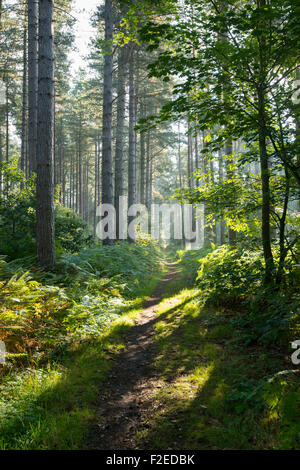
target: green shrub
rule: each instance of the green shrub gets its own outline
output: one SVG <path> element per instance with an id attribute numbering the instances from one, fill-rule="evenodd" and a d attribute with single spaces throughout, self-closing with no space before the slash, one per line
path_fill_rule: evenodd
<path id="1" fill-rule="evenodd" d="M 69 209 L 59 205 L 56 209 L 55 218 L 55 222 L 56 240 L 64 250 L 71 253 L 75 253 L 92 244 L 93 240 L 92 236 L 87 235 L 87 228 L 86 224 L 79 216 L 75 214 Z"/>
<path id="2" fill-rule="evenodd" d="M 18 169 L 17 160 L 13 160 L 8 163 L 4 163 L 0 164 L 0 172 L 2 175 L 3 185 L 3 189 L 0 193 L 0 254 L 6 254 L 10 259 L 14 259 L 27 256 L 35 252 L 35 210 L 34 187 L 34 182 L 33 178 L 27 180 L 22 172 Z"/>
<path id="3" fill-rule="evenodd" d="M 220 301 L 224 303 L 227 301 L 231 302 L 240 296 L 244 297 L 249 294 L 255 292 L 261 284 L 263 268 L 262 257 L 260 252 L 243 251 L 233 250 L 224 245 L 210 253 L 205 257 L 200 260 L 200 268 L 198 271 L 197 284 L 208 294 L 213 296 L 214 301 Z"/>
<path id="4" fill-rule="evenodd" d="M 0 164 L 0 171 L 3 181 L 3 189 L 0 193 L 0 255 L 6 255 L 9 260 L 13 260 L 30 256 L 34 256 L 36 251 L 35 230 L 36 219 L 35 210 L 36 205 L 35 194 L 34 177 L 26 179 L 22 171 L 18 169 L 17 161 L 13 160 L 9 162 Z M 56 207 L 55 218 L 56 239 L 57 247 L 71 253 L 77 252 L 90 245 L 93 241 L 92 237 L 87 234 L 87 229 L 86 225 L 80 217 L 70 210 L 59 205 Z"/>
<path id="5" fill-rule="evenodd" d="M 299 324 L 299 297 L 294 280 L 295 276 L 292 263 L 287 260 L 285 274 L 284 284 L 281 290 L 274 286 L 265 287 L 263 283 L 264 268 L 262 252 L 258 251 L 240 250 L 222 246 L 207 255 L 199 261 L 200 265 L 198 272 L 197 282 L 207 303 L 217 304 L 237 312 L 232 320 L 232 324 L 239 332 L 236 338 L 246 344 L 257 341 L 264 343 L 271 343 L 279 340 L 286 341 Z"/>

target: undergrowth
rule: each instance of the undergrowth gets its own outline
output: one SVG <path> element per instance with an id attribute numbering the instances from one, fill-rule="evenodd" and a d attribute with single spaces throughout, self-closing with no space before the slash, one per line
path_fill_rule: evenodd
<path id="1" fill-rule="evenodd" d="M 32 258 L 7 263 L 3 258 L 0 262 L 0 340 L 4 341 L 7 349 L 6 363 L 0 366 L 0 449 L 78 449 L 82 447 L 93 412 L 92 404 L 97 395 L 101 381 L 111 365 L 110 354 L 123 347 L 122 336 L 131 323 L 131 319 L 142 307 L 144 297 L 150 294 L 163 269 L 163 256 L 158 245 L 153 241 L 140 238 L 135 245 L 124 243 L 110 247 L 97 246 L 85 249 L 77 254 L 61 254 L 55 273 L 46 273 L 34 267 Z"/>
<path id="2" fill-rule="evenodd" d="M 180 276 L 168 289 L 165 300 L 160 304 L 156 333 L 158 352 L 155 365 L 161 385 L 154 399 L 153 414 L 147 418 L 144 428 L 137 436 L 140 448 L 181 450 L 198 449 L 298 449 L 300 444 L 300 386 L 299 366 L 292 364 L 290 342 L 299 335 L 299 313 L 297 309 L 297 281 L 294 269 L 286 270 L 283 290 L 268 292 L 263 290 L 260 252 L 231 250 L 225 247 L 215 249 L 179 253 Z"/>

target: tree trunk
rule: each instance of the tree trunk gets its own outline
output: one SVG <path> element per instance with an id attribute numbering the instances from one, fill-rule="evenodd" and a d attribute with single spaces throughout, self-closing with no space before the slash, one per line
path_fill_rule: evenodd
<path id="1" fill-rule="evenodd" d="M 6 88 L 6 160 L 8 163 L 9 159 L 9 106 L 8 87 L 8 79 L 7 77 Z"/>
<path id="2" fill-rule="evenodd" d="M 272 280 L 273 276 L 274 266 L 271 244 L 270 215 L 270 194 L 269 177 L 270 179 L 268 160 L 266 140 L 266 124 L 264 120 L 265 110 L 264 89 L 261 87 L 259 91 L 259 112 L 261 120 L 261 127 L 259 131 L 259 142 L 260 162 L 262 186 L 262 240 L 264 256 L 266 266 L 265 279 L 266 284 L 269 284 Z"/>
<path id="3" fill-rule="evenodd" d="M 148 211 L 151 211 L 152 199 L 152 188 L 151 167 L 151 156 L 150 147 L 151 137 L 150 131 L 147 132 L 146 151 L 146 204 Z"/>
<path id="4" fill-rule="evenodd" d="M 270 177 L 269 162 L 266 139 L 267 139 L 266 102 L 266 71 L 267 65 L 265 62 L 265 43 L 264 32 L 258 38 L 260 67 L 259 76 L 259 85 L 257 88 L 258 110 L 259 126 L 259 147 L 261 174 L 262 186 L 262 240 L 265 263 L 265 283 L 268 284 L 272 283 L 274 271 L 274 263 L 271 244 L 270 213 L 271 206 L 270 203 L 270 188 L 269 181 Z M 258 7 L 264 8 L 266 4 L 266 0 L 257 0 Z"/>
<path id="5" fill-rule="evenodd" d="M 119 50 L 118 63 L 118 77 L 117 92 L 118 96 L 117 101 L 117 113 L 116 136 L 115 165 L 115 196 L 116 222 L 116 231 L 117 237 L 119 240 L 119 198 L 123 195 L 124 187 L 124 165 L 123 158 L 124 136 L 125 107 L 126 88 L 125 77 L 125 70 L 126 52 L 127 48 L 124 46 Z"/>
<path id="6" fill-rule="evenodd" d="M 37 101 L 38 79 L 38 0 L 28 0 L 28 149 L 29 173 L 36 172 L 36 161 L 37 139 Z"/>
<path id="7" fill-rule="evenodd" d="M 136 203 L 136 156 L 135 133 L 134 127 L 135 125 L 135 94 L 134 71 L 134 49 L 132 48 L 130 57 L 129 68 L 129 144 L 128 167 L 128 204 L 129 208 Z M 131 242 L 135 241 L 131 238 L 129 238 L 130 243 Z M 129 217 L 129 224 L 131 220 Z"/>
<path id="8" fill-rule="evenodd" d="M 219 151 L 219 182 L 222 183 L 224 179 L 223 160 L 222 151 Z M 220 244 L 223 245 L 225 244 L 225 225 L 223 217 L 223 215 L 220 220 Z"/>
<path id="9" fill-rule="evenodd" d="M 112 151 L 112 84 L 113 62 L 112 44 L 113 36 L 113 23 L 112 0 L 105 0 L 105 36 L 106 52 L 104 62 L 104 74 L 103 107 L 103 119 L 102 142 L 102 204 L 113 204 L 113 174 Z M 106 245 L 112 244 L 114 240 L 106 239 L 102 242 Z"/>
<path id="10" fill-rule="evenodd" d="M 228 158 L 226 160 L 225 167 L 226 165 L 226 169 L 227 179 L 231 179 L 233 175 L 231 170 L 230 169 L 230 164 L 232 163 L 232 159 L 229 157 L 231 156 L 233 152 L 233 148 L 232 143 L 231 141 L 228 141 L 225 147 L 225 153 Z M 233 229 L 229 228 L 228 231 L 228 241 L 230 246 L 235 246 L 236 242 L 236 233 Z"/>
<path id="11" fill-rule="evenodd" d="M 146 169 L 145 165 L 146 153 L 146 149 L 145 134 L 141 132 L 140 139 L 140 203 L 144 205 L 146 201 L 145 193 L 146 187 L 145 175 Z"/>
<path id="12" fill-rule="evenodd" d="M 53 128 L 54 118 L 53 114 L 54 88 L 54 54 L 53 47 L 54 43 L 53 30 L 53 0 L 39 0 L 39 44 L 38 67 L 38 119 L 37 142 L 37 232 L 37 252 L 38 262 L 44 267 L 51 270 L 55 265 L 54 209 L 53 184 Z"/>
<path id="13" fill-rule="evenodd" d="M 24 22 L 23 48 L 23 78 L 22 101 L 22 125 L 21 148 L 21 158 L 20 165 L 21 169 L 25 174 L 26 170 L 26 166 L 27 132 L 27 119 L 26 121 L 27 113 L 27 29 L 26 22 Z"/>
<path id="14" fill-rule="evenodd" d="M 95 166 L 95 170 L 94 187 L 94 209 L 93 228 L 93 232 L 95 238 L 97 236 L 96 235 L 97 215 L 96 217 L 98 202 L 98 180 L 99 176 L 98 169 L 98 145 L 97 138 L 95 138 L 95 163 L 94 161 Z"/>
<path id="15" fill-rule="evenodd" d="M 179 187 L 181 190 L 183 186 L 182 175 L 182 166 L 181 147 L 181 138 L 180 125 L 180 121 L 178 124 L 178 163 L 179 181 Z"/>

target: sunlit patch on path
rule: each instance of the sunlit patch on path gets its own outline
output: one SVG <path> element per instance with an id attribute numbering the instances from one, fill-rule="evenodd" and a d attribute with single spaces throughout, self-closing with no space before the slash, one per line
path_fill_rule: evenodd
<path id="1" fill-rule="evenodd" d="M 153 397 L 156 391 L 162 386 L 158 377 L 151 366 L 155 358 L 155 351 L 154 338 L 157 308 L 161 301 L 166 288 L 176 275 L 176 265 L 170 264 L 168 272 L 149 299 L 145 303 L 145 308 L 139 317 L 135 320 L 135 324 L 129 332 L 127 336 L 126 348 L 117 358 L 116 363 L 109 376 L 105 388 L 100 390 L 95 422 L 92 428 L 88 447 L 92 449 L 105 450 L 117 450 L 136 449 L 135 435 L 143 427 L 144 417 L 147 410 L 155 408 Z"/>

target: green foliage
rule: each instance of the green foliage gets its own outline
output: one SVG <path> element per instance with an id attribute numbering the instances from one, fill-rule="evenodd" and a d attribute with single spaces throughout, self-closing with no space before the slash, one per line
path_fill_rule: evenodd
<path id="1" fill-rule="evenodd" d="M 261 274 L 263 270 L 263 264 L 262 257 L 260 252 L 242 251 L 235 249 L 231 249 L 224 245 L 208 254 L 207 256 L 200 260 L 200 268 L 198 272 L 197 284 L 204 292 L 211 293 L 215 301 L 223 300 L 222 302 L 231 301 L 241 296 L 245 297 L 249 293 L 254 292 L 260 287 L 261 281 Z"/>
<path id="2" fill-rule="evenodd" d="M 13 259 L 27 256 L 35 252 L 35 211 L 34 188 L 34 177 L 27 180 L 22 172 L 18 168 L 17 160 L 16 159 L 6 163 L 0 163 L 0 174 L 2 174 L 3 184 L 3 189 L 0 193 L 0 254 L 4 254 Z"/>
<path id="3" fill-rule="evenodd" d="M 125 305 L 126 299 L 133 298 L 149 285 L 161 263 L 161 254 L 156 242 L 142 240 L 136 245 L 126 243 L 109 247 L 100 246 L 87 249 L 75 255 L 63 254 L 55 272 L 50 274 L 34 270 L 27 272 L 20 268 L 17 273 L 11 277 L 11 270 L 17 269 L 18 263 L 9 264 L 2 260 L 0 266 L 0 322 L 2 326 L 0 338 L 7 343 L 11 363 L 34 360 L 38 361 L 40 357 L 51 350 L 69 343 L 79 338 L 98 337 Z"/>
<path id="4" fill-rule="evenodd" d="M 0 172 L 2 175 L 3 189 L 0 193 L 0 254 L 5 255 L 11 260 L 27 257 L 35 254 L 35 208 L 36 204 L 35 197 L 34 175 L 31 179 L 26 179 L 23 173 L 18 167 L 17 159 L 9 162 L 0 164 Z M 74 214 L 71 210 L 58 205 L 56 209 L 55 219 L 56 239 L 57 246 L 62 250 L 73 253 L 79 251 L 92 243 L 92 237 L 87 234 L 87 229 L 86 225 L 78 215 Z"/>
<path id="5" fill-rule="evenodd" d="M 216 179 L 212 172 L 205 172 L 198 170 L 195 175 L 195 179 L 199 181 L 197 187 L 190 189 L 177 190 L 176 199 L 194 204 L 205 204 L 206 219 L 208 220 L 212 217 L 220 219 L 226 223 L 227 227 L 248 237 L 257 237 L 261 228 L 261 222 L 258 215 L 261 208 L 262 201 L 260 191 L 261 184 L 259 175 L 254 175 L 251 171 L 247 171 L 243 164 L 235 164 L 231 162 L 233 156 L 227 157 L 230 162 L 230 178 L 228 177 L 224 180 Z M 242 159 L 242 154 L 236 158 Z"/>
<path id="6" fill-rule="evenodd" d="M 136 290 L 144 287 L 153 275 L 161 259 L 161 252 L 156 241 L 142 237 L 137 239 L 136 243 L 132 244 L 125 242 L 108 247 L 99 245 L 88 248 L 75 255 L 62 254 L 58 266 L 58 273 L 62 268 L 62 278 L 64 282 L 72 285 L 76 284 L 76 278 L 80 282 L 87 280 L 103 278 L 110 278 L 117 282 L 123 294 L 130 297 L 136 295 Z"/>
<path id="7" fill-rule="evenodd" d="M 158 310 L 158 321 L 156 326 L 157 354 L 155 363 L 160 386 L 154 398 L 157 405 L 153 413 L 147 417 L 147 424 L 139 435 L 140 447 L 153 449 L 170 448 L 174 450 L 189 449 L 207 450 L 228 449 L 262 450 L 271 449 L 297 449 L 299 445 L 299 371 L 294 369 L 286 355 L 289 350 L 288 341 L 281 349 L 277 340 L 270 344 L 256 344 L 252 347 L 238 335 L 243 326 L 232 325 L 232 319 L 247 318 L 251 312 L 247 309 L 241 312 L 225 301 L 225 307 L 220 296 L 218 306 L 208 303 L 205 289 L 209 284 L 212 291 L 216 286 L 213 280 L 214 275 L 220 276 L 220 256 L 224 261 L 225 270 L 230 270 L 230 254 L 226 250 L 209 253 L 204 259 L 205 268 L 202 274 L 205 279 L 201 289 L 186 289 L 186 277 L 182 276 L 180 285 L 175 281 L 176 293 L 165 298 Z M 199 265 L 200 252 L 180 253 L 179 269 L 186 273 L 189 262 L 193 265 L 197 256 Z M 243 257 L 247 265 L 244 272 L 251 271 L 251 258 L 248 262 L 246 252 Z M 238 261 L 238 254 L 233 251 L 232 269 Z M 229 282 L 225 274 L 225 283 L 235 283 L 234 275 Z M 208 262 L 214 272 L 209 276 Z M 258 253 L 252 257 L 255 265 Z M 231 341 L 239 336 L 239 342 Z M 226 284 L 224 293 L 228 293 Z M 201 285 L 201 278 L 196 282 Z M 214 256 L 217 260 L 214 266 Z M 221 283 L 216 285 L 221 289 Z M 244 332 L 248 329 L 246 324 Z"/>
<path id="8" fill-rule="evenodd" d="M 257 341 L 268 344 L 278 341 L 285 341 L 296 332 L 296 325 L 299 318 L 297 287 L 295 280 L 295 271 L 291 262 L 287 264 L 285 274 L 285 283 L 284 288 L 280 290 L 272 286 L 266 288 L 263 284 L 263 259 L 260 251 L 233 249 L 223 246 L 199 260 L 200 268 L 198 272 L 197 283 L 208 303 L 231 309 L 236 309 L 241 313 L 232 319 L 232 324 L 236 329 L 236 335 L 235 340 L 247 344 Z"/>
<path id="9" fill-rule="evenodd" d="M 55 218 L 55 222 L 56 240 L 64 250 L 68 252 L 73 253 L 77 252 L 81 250 L 85 247 L 92 244 L 93 240 L 92 236 L 87 236 L 87 228 L 85 223 L 79 216 L 75 214 L 69 209 L 59 205 L 56 209 Z"/>
<path id="10" fill-rule="evenodd" d="M 27 266 L 33 265 L 30 272 L 25 271 L 20 260 L 8 263 L 0 258 L 0 340 L 5 341 L 8 354 L 6 364 L 0 367 L 0 449 L 82 449 L 93 413 L 93 405 L 99 390 L 99 385 L 111 364 L 107 353 L 124 347 L 121 337 L 130 325 L 130 318 L 142 307 L 144 296 L 150 294 L 157 276 L 163 266 L 161 252 L 156 242 L 141 236 L 136 245 L 121 244 L 110 247 L 98 246 L 84 250 L 76 255 L 64 254 L 58 264 L 56 272 L 46 273 L 34 267 L 32 258 L 25 260 Z M 113 263 L 117 262 L 123 269 L 119 273 Z M 11 276 L 12 271 L 18 272 Z"/>

